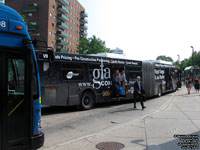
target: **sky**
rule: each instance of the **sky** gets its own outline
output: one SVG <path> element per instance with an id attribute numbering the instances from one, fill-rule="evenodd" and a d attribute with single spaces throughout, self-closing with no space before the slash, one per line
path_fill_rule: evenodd
<path id="1" fill-rule="evenodd" d="M 192 49 L 191 46 L 193 46 L 195 51 L 200 51 L 200 0 L 122 0 L 78 0 L 85 8 L 88 15 L 88 38 L 94 35 L 106 42 L 106 47 L 113 49 L 117 47 L 123 50 L 127 57 L 137 60 L 155 60 L 157 56 L 162 55 L 170 56 L 175 62 L 178 58 L 178 54 L 180 56 L 180 60 L 190 57 L 192 53 Z"/>

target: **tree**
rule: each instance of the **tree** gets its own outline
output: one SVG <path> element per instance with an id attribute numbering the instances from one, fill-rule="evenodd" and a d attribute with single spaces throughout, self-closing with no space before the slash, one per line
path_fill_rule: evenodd
<path id="1" fill-rule="evenodd" d="M 189 58 L 185 59 L 181 62 L 181 66 L 180 64 L 181 69 L 185 69 L 186 67 L 194 65 L 192 66 L 200 66 L 200 50 L 199 52 L 195 51 L 193 54 L 193 58 L 192 57 L 191 55 Z M 192 59 L 193 59 L 193 63 L 192 64 Z"/>
<path id="2" fill-rule="evenodd" d="M 83 39 L 79 40 L 78 50 L 80 54 L 87 54 L 89 49 L 89 42 L 87 38 L 81 38 Z"/>
<path id="3" fill-rule="evenodd" d="M 157 57 L 156 60 L 162 60 L 166 61 L 173 62 L 173 59 L 170 57 L 168 57 L 164 55 L 161 55 Z"/>
<path id="4" fill-rule="evenodd" d="M 78 50 L 80 54 L 95 54 L 105 52 L 109 52 L 110 54 L 111 50 L 105 46 L 105 41 L 103 41 L 99 38 L 96 38 L 96 36 L 91 36 L 93 37 L 87 38 L 89 39 L 85 38 L 80 39 L 79 43 Z"/>

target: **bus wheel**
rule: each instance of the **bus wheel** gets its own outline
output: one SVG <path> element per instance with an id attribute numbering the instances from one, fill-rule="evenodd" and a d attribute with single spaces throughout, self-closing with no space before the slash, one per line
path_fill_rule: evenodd
<path id="1" fill-rule="evenodd" d="M 160 87 L 159 86 L 158 97 L 162 96 L 162 88 Z"/>
<path id="2" fill-rule="evenodd" d="M 90 92 L 86 92 L 82 95 L 81 100 L 81 109 L 84 110 L 88 110 L 94 107 L 94 95 Z"/>

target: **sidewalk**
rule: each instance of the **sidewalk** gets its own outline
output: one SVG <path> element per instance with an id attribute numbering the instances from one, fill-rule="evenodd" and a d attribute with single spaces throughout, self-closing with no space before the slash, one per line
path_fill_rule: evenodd
<path id="1" fill-rule="evenodd" d="M 200 93 L 195 93 L 193 88 L 191 91 L 191 95 L 187 95 L 186 88 L 182 86 L 182 89 L 179 89 L 170 100 L 167 100 L 167 103 L 159 110 L 151 114 L 149 114 L 139 119 L 124 123 L 95 134 L 82 137 L 78 139 L 66 142 L 47 149 L 45 150 L 99 150 L 95 147 L 97 146 L 105 148 L 100 150 L 120 150 L 116 147 L 125 147 L 121 150 L 181 150 L 181 146 L 195 146 L 195 144 L 200 144 Z M 196 150 L 200 150 L 200 145 L 199 148 L 194 149 Z M 112 143 L 104 143 L 106 142 L 114 142 Z M 191 147 L 186 150 L 192 149 Z M 179 136 L 182 135 L 182 138 Z M 99 145 L 97 144 L 102 143 Z M 193 142 L 193 144 L 190 143 Z"/>

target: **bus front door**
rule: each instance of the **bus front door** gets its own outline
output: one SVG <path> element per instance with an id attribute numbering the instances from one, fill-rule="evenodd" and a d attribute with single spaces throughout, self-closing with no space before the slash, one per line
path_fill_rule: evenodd
<path id="1" fill-rule="evenodd" d="M 29 101 L 31 97 L 30 95 L 31 93 L 30 87 L 27 83 L 28 80 L 30 85 L 30 80 L 28 76 L 29 72 L 27 66 L 28 59 L 30 58 L 28 54 L 21 53 L 5 52 L 5 50 L 0 49 L 0 66 L 1 70 L 0 77 L 0 97 L 1 95 L 0 102 L 0 150 L 6 150 L 29 149 L 30 122 L 30 111 L 31 109 Z"/>

